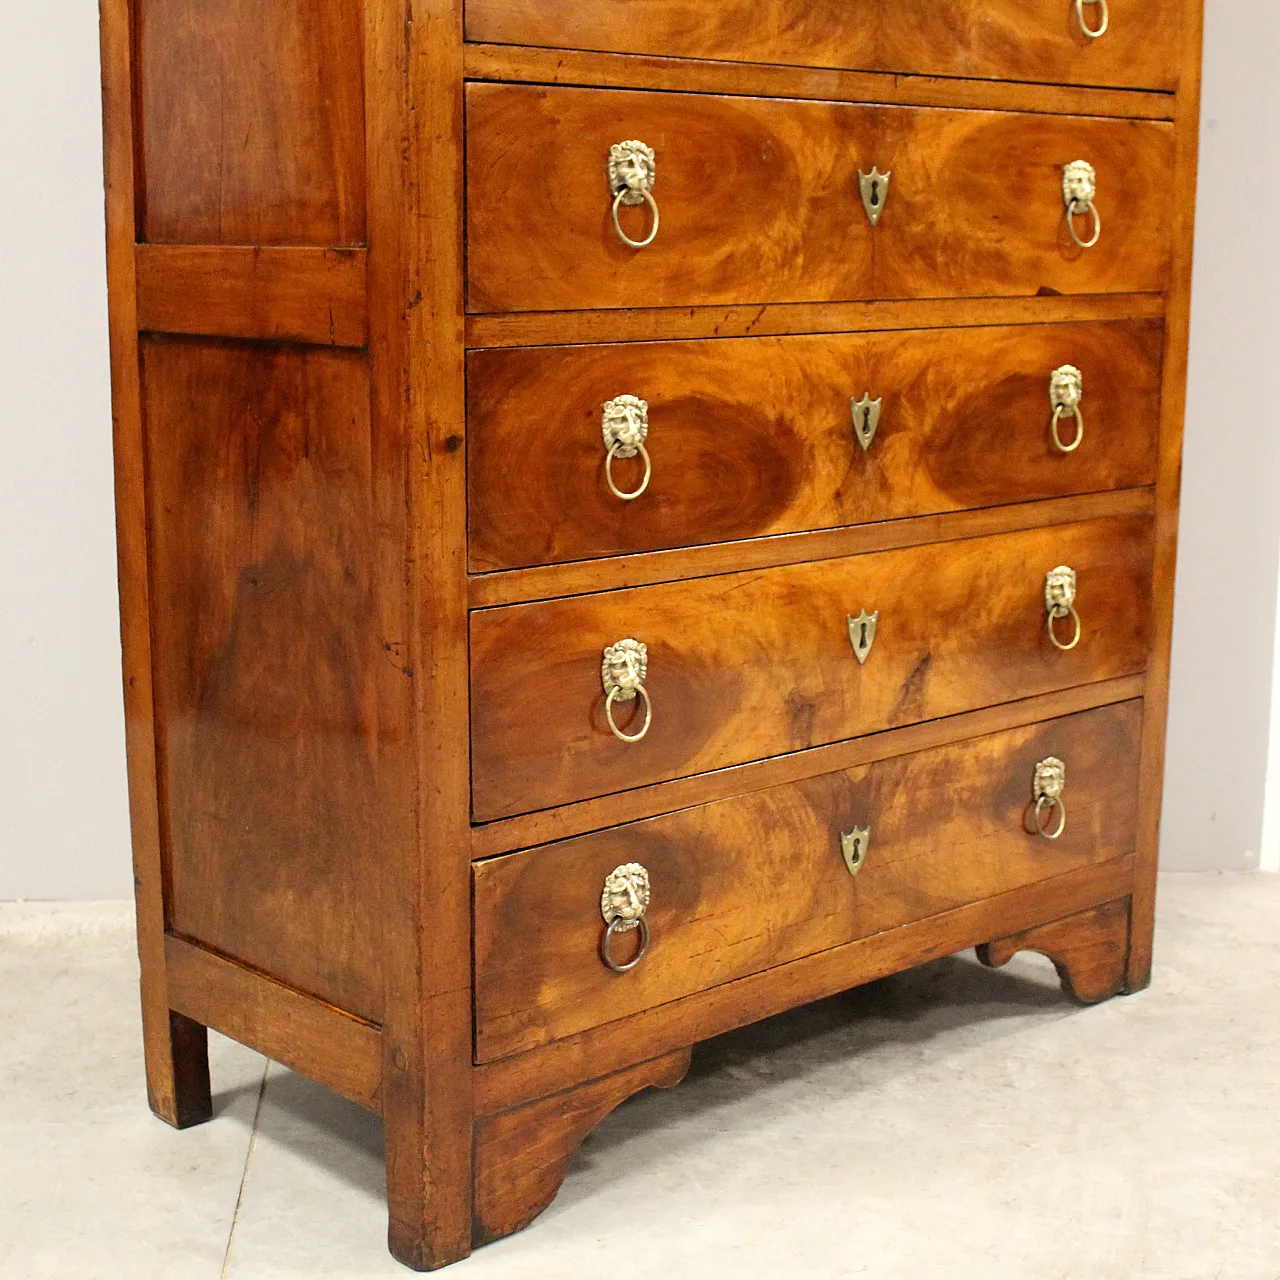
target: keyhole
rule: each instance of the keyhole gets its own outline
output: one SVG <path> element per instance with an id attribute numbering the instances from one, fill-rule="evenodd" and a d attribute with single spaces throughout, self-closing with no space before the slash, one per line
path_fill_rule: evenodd
<path id="1" fill-rule="evenodd" d="M 871 204 L 874 206 L 878 206 L 880 201 L 879 190 L 879 182 L 873 182 L 871 188 Z"/>
<path id="2" fill-rule="evenodd" d="M 870 414 L 869 409 L 864 409 L 862 412 L 862 417 L 861 424 L 864 431 L 869 427 L 869 420 Z"/>
<path id="3" fill-rule="evenodd" d="M 861 631 L 860 648 L 866 649 L 868 642 L 867 632 L 868 628 L 867 623 L 861 623 Z"/>
<path id="4" fill-rule="evenodd" d="M 856 863 L 861 861 L 862 853 L 860 839 L 856 839 L 854 845 L 854 862 Z"/>

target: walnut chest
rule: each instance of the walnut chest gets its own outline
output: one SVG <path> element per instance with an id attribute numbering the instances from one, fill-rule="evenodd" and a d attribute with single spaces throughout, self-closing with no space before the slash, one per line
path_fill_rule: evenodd
<path id="1" fill-rule="evenodd" d="M 528 1223 L 552 1200 L 577 1142 L 628 1094 L 678 1082 L 699 1039 L 968 946 L 995 966 L 1022 948 L 1052 956 L 1070 992 L 1088 1002 L 1145 986 L 1150 972 L 1189 305 L 1201 14 L 1193 0 L 102 0 L 111 320 L 125 689 L 149 1093 L 156 1114 L 181 1127 L 210 1116 L 206 1027 L 229 1034 L 378 1112 L 385 1120 L 391 1251 L 412 1268 L 436 1268 Z"/>

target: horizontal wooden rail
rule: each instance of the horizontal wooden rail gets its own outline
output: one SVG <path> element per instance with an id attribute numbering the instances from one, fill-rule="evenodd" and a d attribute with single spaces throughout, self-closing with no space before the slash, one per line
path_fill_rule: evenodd
<path id="1" fill-rule="evenodd" d="M 169 934 L 165 940 L 169 998 L 172 1009 L 264 1054 L 374 1112 L 379 1114 L 382 1077 L 382 1036 L 379 1028 L 188 940 Z"/>
<path id="2" fill-rule="evenodd" d="M 138 327 L 143 331 L 356 347 L 364 347 L 368 341 L 367 252 L 358 248 L 278 247 L 138 244 L 136 248 Z"/>

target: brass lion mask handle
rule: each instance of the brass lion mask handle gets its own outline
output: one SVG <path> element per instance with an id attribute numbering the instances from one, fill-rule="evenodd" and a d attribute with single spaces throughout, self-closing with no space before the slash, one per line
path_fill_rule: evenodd
<path id="1" fill-rule="evenodd" d="M 1068 364 L 1057 368 L 1050 376 L 1049 397 L 1053 415 L 1051 425 L 1052 436 L 1055 447 L 1063 454 L 1073 453 L 1080 445 L 1084 436 L 1084 424 L 1080 406 L 1083 394 L 1083 378 L 1079 369 Z M 1060 424 L 1063 417 L 1075 417 L 1076 429 L 1072 443 L 1064 443 L 1060 431 Z"/>
<path id="2" fill-rule="evenodd" d="M 1075 608 L 1075 601 L 1077 589 L 1077 574 L 1070 566 L 1061 565 L 1046 573 L 1045 588 L 1045 602 L 1048 619 L 1047 625 L 1050 639 L 1058 649 L 1065 652 L 1074 649 L 1081 639 L 1082 627 L 1080 618 Z M 1069 642 L 1065 642 L 1059 637 L 1057 628 L 1059 621 L 1070 617 L 1074 622 L 1074 633 Z"/>
<path id="3" fill-rule="evenodd" d="M 1038 834 L 1046 839 L 1053 840 L 1060 838 L 1065 829 L 1067 817 L 1063 795 L 1065 787 L 1065 764 L 1060 759 L 1051 756 L 1037 763 L 1033 776 L 1034 822 Z M 1057 813 L 1057 823 L 1052 823 L 1055 809 Z"/>
<path id="4" fill-rule="evenodd" d="M 602 418 L 602 433 L 606 450 L 605 477 L 610 491 L 620 500 L 629 502 L 640 498 L 648 488 L 652 474 L 652 464 L 644 443 L 649 431 L 647 402 L 632 395 L 623 395 L 604 403 Z M 639 455 L 644 461 L 644 476 L 638 487 L 629 493 L 620 490 L 613 476 L 614 459 L 630 459 Z"/>
<path id="5" fill-rule="evenodd" d="M 603 652 L 602 682 L 606 697 L 605 712 L 610 730 L 617 739 L 625 743 L 637 743 L 647 735 L 652 723 L 652 701 L 645 687 L 647 675 L 648 651 L 646 645 L 628 637 L 607 647 Z M 626 734 L 617 726 L 614 716 L 614 703 L 633 701 L 638 695 L 645 705 L 645 716 L 642 728 L 635 734 Z"/>
<path id="6" fill-rule="evenodd" d="M 1080 28 L 1084 35 L 1091 39 L 1097 39 L 1106 33 L 1109 23 L 1108 0 L 1075 0 L 1075 11 Z M 1086 4 L 1099 6 L 1099 23 L 1097 27 L 1090 28 L 1085 16 L 1084 9 Z"/>
<path id="7" fill-rule="evenodd" d="M 652 193 L 656 180 L 656 159 L 654 150 L 640 140 L 629 140 L 611 146 L 608 160 L 608 177 L 610 189 L 614 196 L 612 207 L 612 222 L 619 239 L 627 246 L 637 250 L 649 246 L 657 237 L 660 224 L 659 209 Z M 639 241 L 630 238 L 622 229 L 619 218 L 620 206 L 636 206 L 647 203 L 652 217 L 652 225 L 647 237 Z"/>
<path id="8" fill-rule="evenodd" d="M 638 862 L 619 865 L 605 878 L 601 900 L 601 911 L 606 927 L 601 943 L 601 957 L 605 965 L 615 973 L 625 973 L 637 966 L 647 954 L 650 942 L 650 928 L 646 917 L 651 895 L 650 877 L 647 869 Z M 613 943 L 617 935 L 637 930 L 641 930 L 638 951 L 628 963 L 618 963 L 613 957 Z"/>
<path id="9" fill-rule="evenodd" d="M 1072 238 L 1081 249 L 1091 248 L 1098 243 L 1102 229 L 1102 221 L 1094 202 L 1097 191 L 1097 181 L 1096 172 L 1092 165 L 1083 160 L 1076 160 L 1064 166 L 1062 188 L 1068 228 Z M 1093 233 L 1087 240 L 1082 238 L 1075 225 L 1076 218 L 1087 214 L 1093 218 Z"/>

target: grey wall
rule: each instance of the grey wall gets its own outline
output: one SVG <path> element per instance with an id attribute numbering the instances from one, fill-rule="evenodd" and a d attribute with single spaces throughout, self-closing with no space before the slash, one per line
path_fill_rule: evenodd
<path id="1" fill-rule="evenodd" d="M 43 0 L 7 6 L 0 55 L 0 347 L 5 364 L 0 419 L 0 898 L 126 896 L 130 890 L 114 568 L 104 282 L 96 0 Z M 1170 866 L 1248 865 L 1259 850 L 1280 530 L 1280 397 L 1271 395 L 1280 343 L 1275 301 L 1280 249 L 1272 229 L 1280 203 L 1277 145 L 1280 13 L 1270 0 L 1208 0 L 1205 116 L 1182 553 L 1179 575 L 1164 850 Z"/>
<path id="2" fill-rule="evenodd" d="M 1260 848 L 1272 685 L 1280 520 L 1280 147 L 1280 8 L 1270 0 L 1208 0 L 1190 375 L 1183 475 L 1182 533 L 1178 573 L 1162 853 L 1166 867 L 1238 867 L 1256 865 Z"/>

